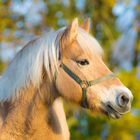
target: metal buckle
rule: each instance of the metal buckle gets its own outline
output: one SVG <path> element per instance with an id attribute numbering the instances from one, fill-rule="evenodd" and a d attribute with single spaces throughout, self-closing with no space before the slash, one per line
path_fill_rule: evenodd
<path id="1" fill-rule="evenodd" d="M 82 81 L 80 85 L 82 89 L 83 88 L 88 88 L 89 86 L 88 81 Z"/>

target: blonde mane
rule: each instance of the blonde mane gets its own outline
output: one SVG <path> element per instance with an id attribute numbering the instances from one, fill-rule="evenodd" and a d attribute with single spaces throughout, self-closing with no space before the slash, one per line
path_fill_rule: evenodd
<path id="1" fill-rule="evenodd" d="M 29 87 L 29 83 L 32 83 L 35 87 L 39 87 L 42 78 L 42 74 L 43 66 L 44 66 L 50 80 L 52 80 L 54 74 L 58 66 L 59 56 L 59 43 L 61 36 L 63 33 L 65 29 L 65 27 L 56 31 L 52 31 L 50 32 L 45 34 L 39 38 L 36 39 L 28 43 L 16 56 L 10 64 L 0 79 L 0 101 L 13 100 L 18 97 L 21 89 Z M 97 41 L 82 29 L 78 27 L 78 33 L 77 40 L 82 48 L 85 50 L 89 49 L 93 51 L 95 53 L 101 54 L 102 50 L 100 46 Z"/>
<path id="2" fill-rule="evenodd" d="M 93 53 L 95 55 L 96 54 L 102 56 L 103 54 L 103 50 L 97 40 L 92 36 L 84 30 L 82 28 L 78 28 L 78 33 L 77 40 L 80 45 L 81 48 L 85 51 L 89 51 Z"/>

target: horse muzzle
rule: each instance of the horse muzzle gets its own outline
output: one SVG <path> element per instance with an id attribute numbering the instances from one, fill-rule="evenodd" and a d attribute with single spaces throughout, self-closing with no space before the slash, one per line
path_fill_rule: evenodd
<path id="1" fill-rule="evenodd" d="M 127 113 L 131 110 L 131 105 L 133 98 L 133 96 L 130 90 L 125 87 L 123 87 L 121 88 L 115 89 L 116 94 L 114 94 L 114 96 L 115 100 L 113 101 L 111 101 L 111 100 L 107 102 L 104 104 L 105 108 L 105 111 L 108 116 L 112 118 L 117 119 L 121 117 L 123 115 Z"/>

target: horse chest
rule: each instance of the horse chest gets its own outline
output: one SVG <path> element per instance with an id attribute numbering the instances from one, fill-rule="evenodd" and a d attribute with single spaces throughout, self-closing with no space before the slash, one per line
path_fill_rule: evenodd
<path id="1" fill-rule="evenodd" d="M 63 106 L 60 100 L 57 100 L 53 106 L 46 109 L 46 107 L 44 107 L 42 103 L 38 103 L 37 107 L 35 104 L 31 107 L 30 105 L 30 113 L 27 108 L 27 106 L 22 107 L 17 106 L 13 112 L 6 117 L 6 121 L 4 121 L 4 124 L 0 131 L 0 140 L 69 140 L 69 133 L 63 108 Z"/>

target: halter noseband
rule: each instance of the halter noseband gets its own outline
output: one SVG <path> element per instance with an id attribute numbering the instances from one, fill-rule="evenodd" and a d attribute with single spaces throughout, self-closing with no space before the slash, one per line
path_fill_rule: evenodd
<path id="1" fill-rule="evenodd" d="M 60 65 L 61 69 L 62 67 L 64 71 L 74 80 L 79 84 L 82 89 L 82 97 L 81 106 L 85 108 L 88 108 L 87 97 L 86 95 L 88 87 L 92 86 L 93 85 L 97 84 L 103 81 L 117 77 L 114 75 L 116 74 L 111 73 L 101 77 L 94 80 L 89 81 L 87 80 L 82 80 L 75 74 L 64 64 L 63 63 Z"/>

